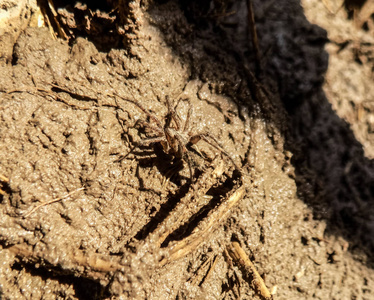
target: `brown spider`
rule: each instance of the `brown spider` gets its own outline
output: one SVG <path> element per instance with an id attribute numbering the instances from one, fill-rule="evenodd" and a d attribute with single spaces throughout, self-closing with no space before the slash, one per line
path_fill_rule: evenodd
<path id="1" fill-rule="evenodd" d="M 241 173 L 240 169 L 236 164 L 231 156 L 228 154 L 214 137 L 208 133 L 201 133 L 193 134 L 189 129 L 190 117 L 192 114 L 192 106 L 189 108 L 184 126 L 181 126 L 182 120 L 176 112 L 176 110 L 181 100 L 181 98 L 178 102 L 175 107 L 173 107 L 168 96 L 166 96 L 166 100 L 168 108 L 168 112 L 165 118 L 165 124 L 163 125 L 157 117 L 146 109 L 139 103 L 137 101 L 119 97 L 123 100 L 134 104 L 148 116 L 150 120 L 149 123 L 143 120 L 139 120 L 135 123 L 142 123 L 142 126 L 147 127 L 147 132 L 154 132 L 154 136 L 143 139 L 135 145 L 138 146 L 148 146 L 155 143 L 161 143 L 164 153 L 174 156 L 175 158 L 185 160 L 188 164 L 190 176 L 190 180 L 192 180 L 192 165 L 190 156 L 188 152 L 187 146 L 196 144 L 201 140 L 203 140 L 218 150 L 223 154 L 228 157 L 238 171 Z M 155 124 L 155 126 L 150 123 L 151 119 Z"/>

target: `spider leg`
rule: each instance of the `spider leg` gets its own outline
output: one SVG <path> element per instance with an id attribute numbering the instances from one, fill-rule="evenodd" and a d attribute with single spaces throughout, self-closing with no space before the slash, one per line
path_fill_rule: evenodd
<path id="1" fill-rule="evenodd" d="M 147 122 L 143 120 L 139 119 L 135 122 L 134 127 L 136 127 L 139 122 L 141 126 L 146 127 L 157 133 L 158 136 L 162 136 L 163 135 L 163 131 L 162 128 L 161 128 L 154 126 Z"/>
<path id="2" fill-rule="evenodd" d="M 165 188 L 168 184 L 170 180 L 172 180 L 176 173 L 182 169 L 183 169 L 183 160 L 174 161 L 174 162 L 172 166 L 168 169 L 164 175 L 163 181 L 162 182 L 162 186 Z"/>
<path id="3" fill-rule="evenodd" d="M 151 144 L 161 142 L 159 143 L 166 142 L 166 138 L 164 136 L 160 136 L 158 137 L 153 137 L 142 139 L 140 141 L 136 143 L 138 147 L 139 146 L 149 146 Z"/>
<path id="4" fill-rule="evenodd" d="M 189 151 L 185 151 L 185 157 L 187 158 L 186 161 L 188 165 L 189 171 L 189 175 L 190 175 L 189 179 L 192 184 L 193 178 L 192 165 L 192 161 L 190 156 L 188 152 Z"/>
<path id="5" fill-rule="evenodd" d="M 179 133 L 175 133 L 174 136 L 178 143 L 178 152 L 176 153 L 174 153 L 174 155 L 180 158 L 185 160 L 187 162 L 189 169 L 190 176 L 190 180 L 192 183 L 193 174 L 192 169 L 192 165 L 191 158 L 186 147 L 187 143 L 187 142 Z"/>
<path id="6" fill-rule="evenodd" d="M 126 154 L 115 160 L 114 162 L 120 162 L 128 157 L 136 148 L 136 145 L 135 147 L 131 147 L 130 151 Z"/>
<path id="7" fill-rule="evenodd" d="M 191 147 L 195 152 L 196 150 L 196 152 L 200 157 L 205 158 L 207 157 L 201 153 L 198 146 L 196 144 L 192 144 Z"/>
<path id="8" fill-rule="evenodd" d="M 224 150 L 223 146 L 221 146 L 217 139 L 215 137 L 208 133 L 203 133 L 205 134 L 199 134 L 195 135 L 190 138 L 190 142 L 191 144 L 195 144 L 202 139 L 203 140 L 218 150 L 228 158 L 229 158 L 233 165 L 234 165 L 235 169 L 242 173 L 240 168 L 239 167 L 235 162 L 231 156 Z"/>
<path id="9" fill-rule="evenodd" d="M 190 117 L 193 113 L 193 109 L 191 104 L 189 102 L 189 109 L 187 113 L 186 119 L 184 127 L 183 132 L 187 132 L 187 131 L 189 127 Z"/>
<path id="10" fill-rule="evenodd" d="M 182 100 L 182 98 L 178 98 L 178 101 L 174 108 L 175 112 L 176 111 L 179 105 Z"/>
<path id="11" fill-rule="evenodd" d="M 173 107 L 171 102 L 168 96 L 165 96 L 168 108 L 168 113 L 170 117 L 171 120 L 169 121 L 173 120 L 175 122 L 176 128 L 174 128 L 178 131 L 180 128 L 181 120 L 178 114 L 177 114 L 175 109 L 178 105 L 180 101 L 178 102 L 177 106 Z M 167 124 L 170 125 L 170 124 L 171 123 Z"/>
<path id="12" fill-rule="evenodd" d="M 132 147 L 131 148 L 129 152 L 123 156 L 122 156 L 118 159 L 114 161 L 116 162 L 120 162 L 126 158 L 138 147 L 144 146 L 148 146 L 153 143 L 161 142 L 161 143 L 166 141 L 164 140 L 166 140 L 164 136 L 159 136 L 161 137 L 157 137 L 147 138 L 143 139 L 136 143 L 136 145 Z"/>
<path id="13" fill-rule="evenodd" d="M 133 104 L 139 108 L 141 110 L 151 119 L 157 124 L 157 127 L 162 128 L 163 128 L 163 126 L 160 120 L 154 115 L 145 108 L 139 103 L 137 101 L 125 98 L 122 97 L 117 94 L 114 95 L 124 101 L 129 102 Z"/>
<path id="14" fill-rule="evenodd" d="M 180 125 L 179 125 L 181 122 L 181 120 L 179 116 L 176 112 L 177 108 L 182 100 L 182 98 L 180 98 L 174 108 L 171 107 L 171 105 L 170 101 L 168 97 L 167 97 L 168 107 L 170 107 L 169 112 L 174 121 L 177 123 L 177 130 L 179 130 Z M 183 132 L 186 132 L 189 127 L 190 117 L 193 113 L 193 109 L 191 103 L 189 103 L 189 108 L 188 110 L 186 119 L 185 124 L 183 128 Z M 174 119 L 177 118 L 178 120 Z"/>

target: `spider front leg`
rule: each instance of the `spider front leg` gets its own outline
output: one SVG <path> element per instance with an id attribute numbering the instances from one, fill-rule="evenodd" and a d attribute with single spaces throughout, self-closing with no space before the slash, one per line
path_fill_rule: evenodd
<path id="1" fill-rule="evenodd" d="M 139 119 L 138 119 L 132 128 L 138 127 L 136 126 L 139 125 L 145 128 L 146 133 L 152 132 L 156 133 L 154 137 L 149 137 L 142 139 L 139 140 L 141 141 L 135 141 L 131 147 L 130 145 L 130 151 L 125 155 L 115 161 L 119 162 L 128 157 L 137 147 L 148 146 L 155 143 L 161 143 L 164 149 L 166 147 L 167 143 L 163 130 L 161 128 L 154 126 L 143 120 Z"/>
<path id="2" fill-rule="evenodd" d="M 163 144 L 167 142 L 165 137 L 164 136 L 161 136 L 157 137 L 153 137 L 142 139 L 138 142 L 136 142 L 136 146 L 139 147 L 146 146 L 150 146 L 151 144 L 160 143 L 163 145 Z"/>
<path id="3" fill-rule="evenodd" d="M 172 120 L 174 121 L 176 130 L 179 131 L 181 122 L 181 120 L 179 116 L 176 112 L 176 107 L 178 106 L 179 102 L 178 103 L 174 108 L 168 96 L 166 96 L 166 100 L 168 108 L 168 112 L 167 121 L 166 127 L 170 127 L 170 124 Z"/>
<path id="4" fill-rule="evenodd" d="M 139 119 L 138 119 L 132 127 L 135 128 L 140 127 L 144 127 L 146 133 L 155 132 L 157 137 L 163 135 L 163 129 L 159 127 L 151 125 L 149 122 Z"/>
<path id="5" fill-rule="evenodd" d="M 184 127 L 183 132 L 187 132 L 189 127 L 190 119 L 190 118 L 193 113 L 193 109 L 191 103 L 189 103 L 189 108 L 187 114 L 185 123 Z"/>
<path id="6" fill-rule="evenodd" d="M 190 178 L 190 181 L 192 184 L 193 180 L 192 164 L 191 156 L 190 158 L 190 156 L 188 152 L 189 151 L 185 151 L 185 157 L 187 158 L 186 161 L 188 165 Z"/>
<path id="7" fill-rule="evenodd" d="M 135 145 L 130 147 L 130 151 L 125 155 L 116 160 L 116 162 L 120 162 L 125 159 L 132 153 L 133 153 L 135 149 L 139 147 L 148 146 L 152 144 L 159 143 L 164 147 L 167 143 L 166 139 L 164 136 L 160 136 L 158 137 L 154 137 L 142 139 L 139 141 L 134 143 L 134 144 Z"/>
<path id="8" fill-rule="evenodd" d="M 157 127 L 161 128 L 163 127 L 161 122 L 158 118 L 145 108 L 138 102 L 134 100 L 128 99 L 121 96 L 116 93 L 113 95 L 115 96 L 126 102 L 129 102 L 133 104 L 139 108 L 142 111 L 152 120 L 157 124 Z M 117 99 L 115 99 L 116 102 L 118 106 L 120 106 L 117 101 Z"/>
<path id="9" fill-rule="evenodd" d="M 169 146 L 172 153 L 175 157 L 186 161 L 188 165 L 189 169 L 190 176 L 190 180 L 192 183 L 192 175 L 193 177 L 191 159 L 187 150 L 186 146 L 188 142 L 182 135 L 175 130 L 170 128 L 166 128 L 165 131 L 165 136 Z"/>
<path id="10" fill-rule="evenodd" d="M 204 134 L 199 134 L 191 136 L 189 142 L 190 143 L 193 145 L 200 141 L 201 140 L 203 140 L 209 144 L 213 147 L 218 150 L 227 157 L 231 161 L 234 166 L 236 170 L 238 170 L 240 174 L 242 173 L 240 168 L 239 167 L 235 162 L 231 156 L 227 153 L 214 136 L 213 136 L 208 133 L 202 133 Z"/>
<path id="11" fill-rule="evenodd" d="M 169 113 L 175 122 L 176 122 L 177 128 L 176 128 L 179 132 L 181 120 L 179 116 L 176 112 L 177 108 L 182 100 L 181 97 L 178 101 L 174 108 L 172 108 L 168 97 L 166 97 L 168 104 L 169 109 Z M 186 118 L 184 126 L 182 132 L 184 132 L 184 133 L 188 131 L 190 120 L 190 118 L 193 113 L 193 109 L 191 104 L 189 101 L 189 107 Z"/>

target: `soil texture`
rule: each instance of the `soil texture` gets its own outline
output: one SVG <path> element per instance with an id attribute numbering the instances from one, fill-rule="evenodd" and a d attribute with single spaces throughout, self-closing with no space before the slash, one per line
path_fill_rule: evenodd
<path id="1" fill-rule="evenodd" d="M 0 34 L 0 299 L 374 299 L 374 162 L 374 108 L 373 104 L 374 30 L 372 1 L 336 3 L 328 0 L 278 1 L 107 1 L 99 5 L 68 1 L 3 1 Z M 256 27 L 251 26 L 251 6 Z M 256 28 L 258 42 L 252 33 Z"/>

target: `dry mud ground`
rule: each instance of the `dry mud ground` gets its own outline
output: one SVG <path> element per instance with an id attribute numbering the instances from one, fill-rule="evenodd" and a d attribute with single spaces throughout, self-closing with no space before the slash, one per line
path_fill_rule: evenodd
<path id="1" fill-rule="evenodd" d="M 1 196 L 0 204 L 0 298 L 6 299 L 262 299 L 374 299 L 373 253 L 374 249 L 374 182 L 373 27 L 371 15 L 349 5 L 330 1 L 254 1 L 254 11 L 259 41 L 262 71 L 255 78 L 256 58 L 248 25 L 246 2 L 197 1 L 113 2 L 100 6 L 68 5 L 62 1 L 55 3 L 57 15 L 39 3 L 49 16 L 50 26 L 41 25 L 42 14 L 33 1 L 3 1 L 1 6 L 0 149 Z M 238 243 L 258 271 L 272 296 L 261 290 L 256 277 L 233 255 L 232 244 Z M 182 161 L 174 158 L 161 143 L 146 144 L 147 138 L 165 136 L 165 131 L 186 153 Z M 174 117 L 170 114 L 171 108 L 178 103 Z"/>

